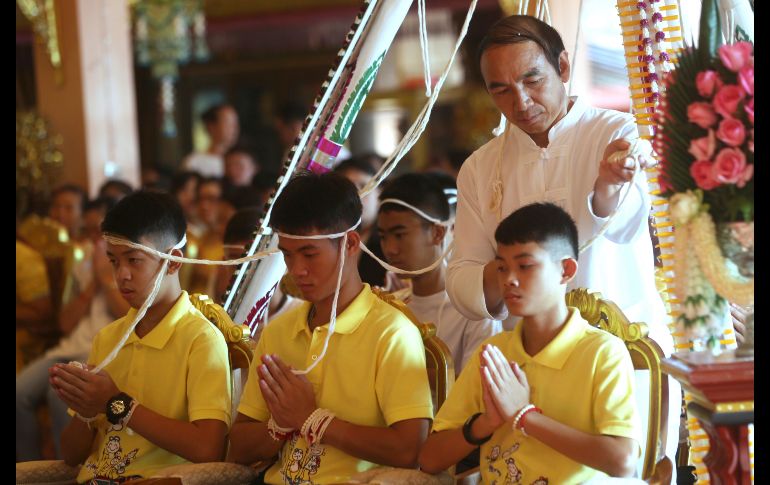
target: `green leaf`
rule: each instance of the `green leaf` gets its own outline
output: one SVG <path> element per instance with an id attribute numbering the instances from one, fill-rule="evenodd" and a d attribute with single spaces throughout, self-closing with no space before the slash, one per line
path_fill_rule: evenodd
<path id="1" fill-rule="evenodd" d="M 379 68 L 385 55 L 384 51 L 364 72 L 362 76 L 357 83 L 353 91 L 349 97 L 331 135 L 330 140 L 340 145 L 344 143 L 348 136 L 353 123 L 368 93 L 372 86 Z"/>
<path id="2" fill-rule="evenodd" d="M 718 0 L 703 0 L 700 21 L 698 51 L 704 63 L 708 63 L 718 55 L 717 51 L 722 39 L 718 8 Z"/>

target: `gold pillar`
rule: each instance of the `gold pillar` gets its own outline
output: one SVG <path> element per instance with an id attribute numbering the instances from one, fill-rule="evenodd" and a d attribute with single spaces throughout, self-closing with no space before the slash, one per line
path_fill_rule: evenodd
<path id="1" fill-rule="evenodd" d="M 34 50 L 38 109 L 50 123 L 52 132 L 61 134 L 64 140 L 60 148 L 63 156 L 62 182 L 76 183 L 84 187 L 92 198 L 106 178 L 120 178 L 135 187 L 139 186 L 140 175 L 136 110 L 129 7 L 127 2 L 96 0 L 55 0 L 56 23 L 61 61 L 60 73 L 54 69 L 45 46 L 36 41 Z"/>

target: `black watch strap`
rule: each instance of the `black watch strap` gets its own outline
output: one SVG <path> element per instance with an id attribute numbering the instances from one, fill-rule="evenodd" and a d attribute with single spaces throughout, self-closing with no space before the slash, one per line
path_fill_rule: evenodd
<path id="1" fill-rule="evenodd" d="M 473 423 L 482 413 L 476 413 L 468 418 L 464 424 L 462 428 L 463 437 L 468 443 L 476 446 L 480 446 L 486 443 L 491 439 L 492 435 L 479 439 L 475 439 L 473 438 L 471 430 Z"/>
<path id="2" fill-rule="evenodd" d="M 108 400 L 105 413 L 107 419 L 111 424 L 116 425 L 120 423 L 121 419 L 125 417 L 129 413 L 133 399 L 128 394 L 121 392 Z"/>

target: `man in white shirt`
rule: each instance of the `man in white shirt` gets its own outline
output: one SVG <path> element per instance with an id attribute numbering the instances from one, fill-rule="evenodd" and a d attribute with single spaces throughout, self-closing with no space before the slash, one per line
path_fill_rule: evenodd
<path id="1" fill-rule="evenodd" d="M 570 63 L 559 34 L 547 24 L 529 16 L 512 16 L 501 20 L 491 27 L 479 48 L 481 72 L 488 92 L 507 120 L 506 130 L 471 155 L 459 172 L 455 249 L 448 268 L 447 291 L 456 308 L 469 318 L 504 318 L 506 314 L 501 294 L 495 282 L 495 247 L 494 232 L 500 220 L 518 208 L 536 201 L 552 201 L 566 209 L 577 223 L 581 243 L 595 236 L 613 210 L 619 209 L 607 231 L 579 256 L 580 271 L 569 288 L 587 287 L 616 302 L 631 320 L 647 322 L 651 335 L 668 356 L 673 350 L 673 341 L 666 324 L 671 320 L 655 287 L 653 250 L 648 230 L 648 220 L 651 204 L 644 170 L 635 173 L 631 158 L 614 164 L 608 161 L 609 155 L 628 148 L 628 141 L 638 137 L 633 115 L 590 107 L 576 97 L 568 98 L 564 84 L 570 77 Z M 680 386 L 671 378 L 667 455 L 673 460 L 677 446 Z M 637 376 L 637 403 L 645 403 L 648 376 Z M 630 191 L 622 206 L 618 207 L 621 192 Z"/>
<path id="2" fill-rule="evenodd" d="M 224 155 L 237 141 L 239 134 L 239 121 L 237 113 L 231 105 L 225 104 L 218 104 L 206 110 L 201 117 L 210 139 L 209 148 L 204 152 L 194 152 L 188 155 L 182 162 L 182 169 L 196 172 L 205 177 L 214 177 L 221 178 L 224 174 Z"/>
<path id="3" fill-rule="evenodd" d="M 413 271 L 427 267 L 441 258 L 444 251 L 450 213 L 449 205 L 442 189 L 429 174 L 404 174 L 388 184 L 380 196 L 380 204 L 377 221 L 377 230 L 380 237 L 380 244 L 386 259 L 390 264 L 402 270 Z M 459 313 L 451 303 L 445 290 L 445 276 L 446 266 L 443 262 L 431 271 L 418 275 L 398 275 L 403 278 L 411 279 L 412 294 L 407 300 L 407 305 L 421 321 L 433 322 L 437 328 L 437 336 L 447 344 L 453 356 L 456 376 L 460 373 L 468 359 L 482 341 L 502 330 L 501 323 L 490 318 L 470 319 Z"/>

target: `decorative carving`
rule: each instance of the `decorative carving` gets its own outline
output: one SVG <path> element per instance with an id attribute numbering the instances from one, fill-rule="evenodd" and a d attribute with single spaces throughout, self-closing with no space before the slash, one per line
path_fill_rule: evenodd
<path id="1" fill-rule="evenodd" d="M 45 119 L 34 111 L 16 113 L 16 169 L 17 215 L 27 214 L 30 209 L 39 209 L 43 202 L 48 200 L 52 188 L 58 183 L 63 162 L 63 158 L 59 148 L 62 142 L 62 137 L 52 133 Z"/>
<path id="2" fill-rule="evenodd" d="M 623 340 L 629 351 L 635 369 L 645 369 L 650 371 L 650 395 L 647 436 L 643 476 L 646 479 L 654 475 L 665 458 L 665 448 L 668 417 L 668 402 L 668 380 L 663 378 L 661 360 L 664 355 L 662 349 L 648 335 L 649 329 L 645 323 L 631 323 L 615 303 L 601 298 L 601 292 L 591 292 L 583 287 L 567 292 L 565 299 L 568 306 L 577 308 L 588 323 L 602 329 Z"/>
<path id="3" fill-rule="evenodd" d="M 23 14 L 31 23 L 39 42 L 44 45 L 55 74 L 55 80 L 57 84 L 61 85 L 63 81 L 61 66 L 62 58 L 58 40 L 56 12 L 54 0 L 16 0 L 20 10 Z"/>
<path id="4" fill-rule="evenodd" d="M 247 369 L 252 361 L 255 344 L 250 337 L 250 331 L 248 326 L 235 324 L 225 310 L 219 305 L 214 302 L 209 296 L 198 293 L 190 295 L 191 304 L 197 309 L 211 322 L 221 331 L 227 343 L 231 362 L 232 369 L 240 368 Z"/>

